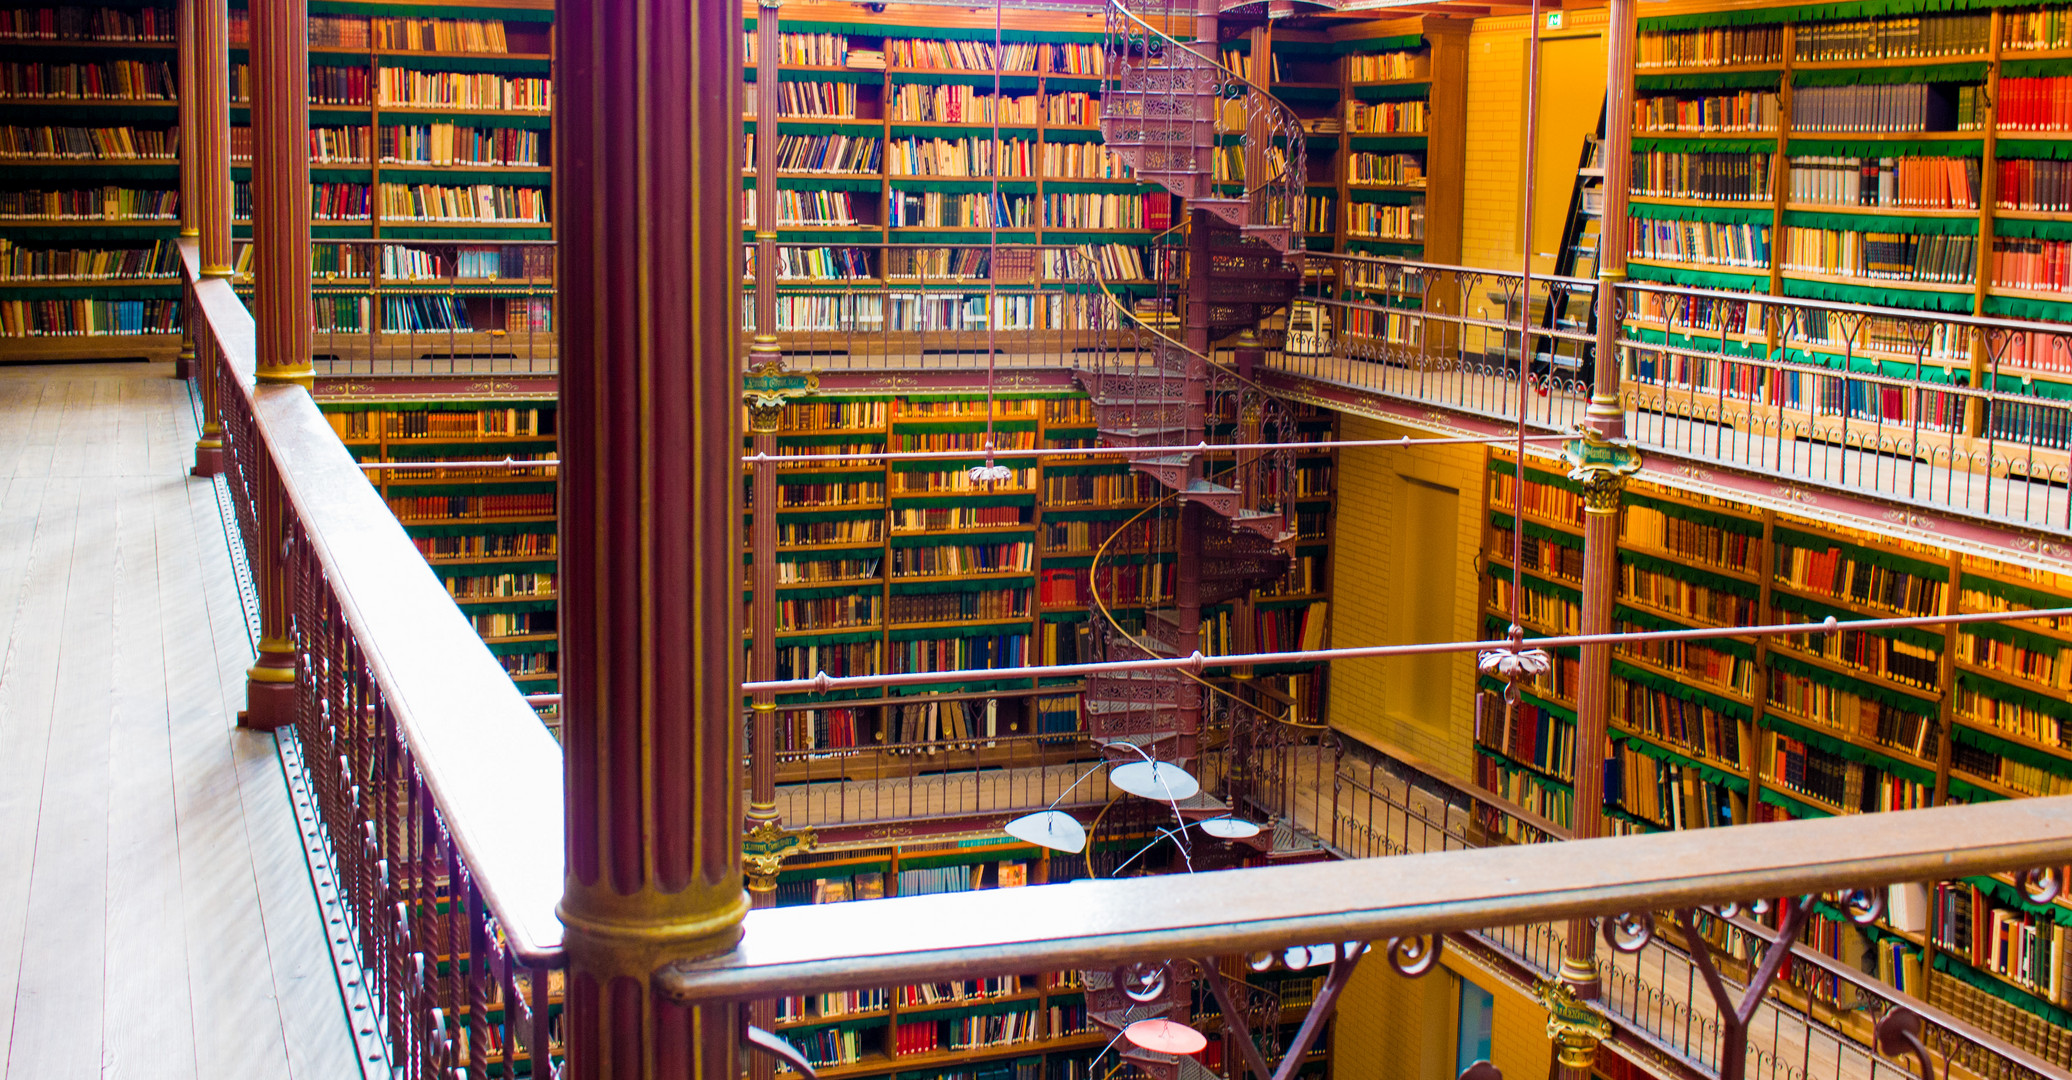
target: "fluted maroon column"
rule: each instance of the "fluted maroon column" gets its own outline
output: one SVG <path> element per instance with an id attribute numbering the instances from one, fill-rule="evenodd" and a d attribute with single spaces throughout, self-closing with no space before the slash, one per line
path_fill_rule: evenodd
<path id="1" fill-rule="evenodd" d="M 253 152 L 253 304 L 258 382 L 312 386 L 310 212 L 308 149 L 308 37 L 306 0 L 253 0 L 250 11 Z M 262 632 L 257 661 L 248 671 L 247 706 L 241 724 L 268 731 L 294 721 L 296 651 L 288 636 L 288 586 L 284 552 L 276 543 L 262 543 L 253 569 L 259 594 Z M 285 536 L 284 503 L 262 491 L 257 524 L 265 537 Z"/>
<path id="2" fill-rule="evenodd" d="M 183 123 L 181 138 L 192 146 L 186 156 L 192 161 L 195 178 L 196 222 L 202 274 L 227 278 L 234 272 L 231 236 L 232 191 L 230 145 L 228 57 L 228 16 L 226 0 L 188 0 L 193 6 L 191 16 L 196 67 L 191 88 L 195 110 L 191 128 Z M 189 86 L 181 86 L 183 97 L 191 92 Z"/>
<path id="3" fill-rule="evenodd" d="M 199 107 L 195 91 L 198 46 L 194 25 L 194 0 L 176 0 L 175 17 L 177 123 L 185 139 L 191 140 Z M 178 201 L 181 239 L 199 238 L 196 163 L 189 143 L 179 147 L 179 178 Z M 191 296 L 183 291 L 182 304 L 183 342 L 175 363 L 175 378 L 188 379 L 194 375 L 195 345 L 190 320 L 195 316 Z"/>
<path id="4" fill-rule="evenodd" d="M 664 963 L 730 949 L 748 906 L 740 870 L 741 495 L 740 310 L 741 13 L 735 5 L 674 0 L 567 0 L 560 8 L 561 56 L 556 110 L 561 321 L 562 587 L 560 607 L 566 772 L 567 876 L 562 907 L 570 967 L 564 1027 L 571 1078 L 737 1078 L 737 1006 L 672 1006 L 654 993 L 651 976 Z"/>

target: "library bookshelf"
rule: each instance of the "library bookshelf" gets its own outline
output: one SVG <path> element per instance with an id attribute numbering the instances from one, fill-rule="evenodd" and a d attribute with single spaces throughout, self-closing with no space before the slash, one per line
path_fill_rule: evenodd
<path id="1" fill-rule="evenodd" d="M 786 86 L 779 115 L 778 236 L 781 328 L 790 332 L 834 332 L 858 319 L 856 289 L 893 286 L 969 299 L 996 285 L 1015 290 L 1017 304 L 1076 287 L 1003 254 L 994 268 L 983 246 L 1090 246 L 1104 262 L 1103 277 L 1125 295 L 1146 293 L 1163 271 L 1155 256 L 1156 239 L 1184 219 L 1185 207 L 1151 185 L 1138 183 L 1102 143 L 1099 125 L 1103 28 L 1099 17 L 1006 11 L 996 56 L 992 14 L 892 9 L 876 14 L 821 3 L 784 7 L 775 70 Z M 1310 248 L 1453 260 L 1458 258 L 1467 21 L 1417 17 L 1362 24 L 1334 33 L 1230 29 L 1216 47 L 1222 62 L 1273 91 L 1303 115 L 1308 147 Z M 1243 155 L 1234 144 L 1213 160 L 1213 182 L 1220 195 L 1243 192 Z M 742 239 L 751 241 L 760 176 L 743 175 Z M 1096 328 L 1099 304 L 1081 304 L 1059 316 L 1067 327 Z M 751 82 L 772 68 L 749 37 L 745 58 Z M 769 135 L 752 115 L 744 117 L 746 148 Z M 1249 59 L 1255 39 L 1271 50 L 1272 73 Z M 995 114 L 999 118 L 998 168 L 991 160 Z M 867 353 L 880 345 L 846 340 L 843 347 Z M 752 246 L 745 264 L 750 281 L 757 272 Z"/>
<path id="2" fill-rule="evenodd" d="M 991 401 L 972 394 L 813 395 L 787 406 L 777 434 L 778 678 L 1082 662 L 1092 659 L 1089 618 L 1095 575 L 1109 608 L 1139 627 L 1145 607 L 1170 604 L 1177 555 L 1171 514 L 1157 519 L 1094 565 L 1100 547 L 1138 516 L 1157 511 L 1165 494 L 1153 480 L 1114 460 L 1015 456 L 1016 450 L 1092 448 L 1097 435 L 1091 400 L 1080 391 L 996 393 Z M 937 683 L 891 695 L 780 695 L 779 752 L 955 741 L 986 735 L 1068 735 L 1081 731 L 1076 680 Z M 1328 559 L 1335 464 L 1332 414 L 1312 410 L 1301 417 L 1305 435 L 1321 445 L 1296 463 L 1298 535 L 1290 574 L 1247 601 L 1204 609 L 1204 652 L 1231 653 L 1242 639 L 1277 647 L 1320 635 L 1328 613 Z M 1322 715 L 1322 678 L 1314 666 L 1257 672 L 1252 682 L 1312 718 Z M 971 459 L 782 463 L 784 455 L 973 450 Z M 1014 471 L 1010 480 L 974 484 L 967 471 L 978 463 L 990 419 L 998 463 Z M 1211 418 L 1219 430 L 1235 430 L 1235 417 Z M 752 500 L 751 465 L 744 465 L 744 489 Z M 928 695 L 910 705 L 897 698 Z"/>
<path id="3" fill-rule="evenodd" d="M 179 349 L 178 179 L 176 61 L 172 7 L 145 2 L 19 9 L 0 28 L 0 217 L 0 361 L 126 358 L 170 359 Z"/>
<path id="4" fill-rule="evenodd" d="M 1640 644 L 1614 649 L 1606 810 L 1615 831 L 1630 832 L 1857 813 L 2072 792 L 2072 706 L 2065 703 L 2072 627 L 2023 623 Z M 2016 609 L 2067 602 L 2072 580 L 1646 484 L 1629 489 L 1621 520 L 1616 630 L 1681 629 Z M 2007 877 L 1943 883 L 1893 904 L 1884 921 L 1858 935 L 1839 909 L 1828 909 L 1807 942 L 2037 1052 L 2065 1053 L 2072 994 L 2072 904 L 2032 904 Z M 1521 491 L 1513 458 L 1498 452 L 1487 459 L 1484 608 L 1488 630 L 1499 636 L 1509 625 L 1512 590 L 1518 588 L 1519 622 L 1531 636 L 1576 632 L 1579 623 L 1582 503 L 1579 488 L 1552 464 L 1527 459 Z M 1574 745 L 1576 656 L 1570 650 L 1507 711 L 1496 682 L 1482 684 L 1476 722 L 1477 781 L 1491 792 L 1566 825 L 1573 814 Z M 1807 992 L 1840 1008 L 1840 986 L 1808 972 Z M 1721 926 L 1719 943 L 1746 956 L 1752 944 Z M 1523 566 L 1513 566 L 1514 530 L 1523 529 Z"/>
<path id="5" fill-rule="evenodd" d="M 478 633 L 525 694 L 547 694 L 558 690 L 556 467 L 532 465 L 501 468 L 367 470 L 367 474 Z M 319 405 L 350 452 L 361 462 L 424 463 L 428 462 L 545 461 L 556 459 L 556 399 L 551 383 L 535 393 L 399 399 L 373 397 L 367 387 L 344 387 L 358 394 L 320 393 Z"/>
<path id="6" fill-rule="evenodd" d="M 1636 280 L 1941 312 L 2072 322 L 2072 280 L 2064 269 L 2072 238 L 2061 214 L 2072 118 L 2053 98 L 2072 71 L 2072 39 L 2063 28 L 2064 9 L 1937 5 L 1898 0 L 1871 17 L 1840 19 L 1818 6 L 1681 5 L 1639 20 L 1629 274 Z M 2072 397 L 2072 359 L 2049 341 L 1915 340 L 1872 326 L 1851 349 L 1840 326 L 1820 330 L 1836 347 L 1806 355 L 1824 366 L 1922 367 L 1929 377 L 2059 402 Z M 1697 322 L 1725 331 L 1726 350 L 1777 346 L 1778 326 L 1757 318 L 1721 326 L 1708 311 Z M 1889 420 L 1910 420 L 1914 403 L 1867 399 L 1863 408 Z M 2018 411 L 1966 421 L 1969 430 L 2024 423 Z M 1635 323 L 1656 332 L 1676 329 L 1645 305 Z"/>
<path id="7" fill-rule="evenodd" d="M 896 1075 L 904 1080 L 948 1080 L 951 1076 L 1009 1080 L 1091 1080 L 1090 1064 L 1112 1037 L 1088 1020 L 1078 972 L 1044 972 L 997 978 L 858 990 L 780 1000 L 777 1031 L 801 1050 L 823 1075 L 840 1079 Z M 777 906 L 842 902 L 857 899 L 1064 883 L 1090 877 L 1183 871 L 1182 863 L 1144 822 L 1132 818 L 1126 824 L 1100 827 L 1082 855 L 1055 853 L 1000 837 L 938 838 L 819 851 L 790 861 L 777 880 Z M 1244 973 L 1252 984 L 1276 995 L 1283 1037 L 1306 1017 L 1319 977 L 1302 973 L 1277 977 Z M 1296 1073 L 1307 1080 L 1328 1080 L 1330 1073 L 1329 1029 Z M 1215 1010 L 1204 992 L 1197 995 L 1195 1025 L 1216 1036 Z M 1223 1040 L 1212 1037 L 1202 1059 L 1212 1070 L 1222 1065 Z"/>

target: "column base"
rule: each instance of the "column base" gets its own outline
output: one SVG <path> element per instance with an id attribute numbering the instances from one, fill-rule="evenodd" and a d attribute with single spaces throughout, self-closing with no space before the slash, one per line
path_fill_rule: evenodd
<path id="1" fill-rule="evenodd" d="M 223 448 L 220 441 L 204 440 L 197 441 L 195 449 L 195 464 L 189 472 L 193 477 L 212 478 L 224 472 Z"/>
<path id="2" fill-rule="evenodd" d="M 191 352 L 184 351 L 177 355 L 174 361 L 173 379 L 183 381 L 192 380 L 194 373 L 194 358 Z"/>
<path id="3" fill-rule="evenodd" d="M 238 724 L 241 728 L 270 732 L 294 723 L 298 698 L 294 655 L 290 652 L 268 651 L 262 647 L 260 658 L 247 672 L 247 708 L 238 715 Z"/>

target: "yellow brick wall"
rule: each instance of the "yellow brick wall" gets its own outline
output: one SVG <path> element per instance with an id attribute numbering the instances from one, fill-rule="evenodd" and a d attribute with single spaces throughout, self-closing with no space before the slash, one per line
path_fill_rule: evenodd
<path id="1" fill-rule="evenodd" d="M 1530 29 L 1528 16 L 1476 19 L 1469 39 L 1466 148 L 1464 176 L 1462 265 L 1515 270 L 1522 264 L 1522 203 L 1524 168 L 1526 56 Z M 1563 30 L 1542 36 L 1577 36 L 1601 34 L 1606 23 L 1606 8 L 1566 12 Z M 1578 113 L 1567 121 L 1594 128 L 1603 85 L 1601 72 L 1593 89 L 1544 99 L 1574 102 Z M 1568 191 L 1542 193 L 1535 215 L 1565 213 Z M 1580 151 L 1580 144 L 1561 151 L 1566 162 Z"/>
<path id="2" fill-rule="evenodd" d="M 1332 574 L 1331 643 L 1339 647 L 1406 641 L 1479 638 L 1477 562 L 1484 520 L 1484 449 L 1472 445 L 1341 451 Z M 1329 717 L 1334 726 L 1397 746 L 1459 775 L 1471 775 L 1472 654 L 1461 653 L 1439 657 L 1334 661 L 1329 689 Z M 1347 440 L 1391 439 L 1414 433 L 1381 422 L 1346 416 L 1341 437 Z M 1450 521 L 1433 521 L 1433 508 L 1453 505 Z M 1451 606 L 1447 624 L 1417 626 Z"/>
<path id="3" fill-rule="evenodd" d="M 1548 1075 L 1554 1051 L 1545 1031 L 1546 1012 L 1532 997 L 1450 952 L 1442 953 L 1440 968 L 1414 981 L 1397 975 L 1390 968 L 1378 952 L 1365 957 L 1342 995 L 1332 1046 L 1333 1075 L 1361 1080 L 1452 1080 L 1455 1074 L 1461 980 L 1470 981 L 1493 996 L 1491 1060 L 1508 1080 L 1541 1080 Z"/>

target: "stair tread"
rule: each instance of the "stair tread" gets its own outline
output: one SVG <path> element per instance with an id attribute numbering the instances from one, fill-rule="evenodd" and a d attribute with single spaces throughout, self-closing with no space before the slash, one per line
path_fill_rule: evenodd
<path id="1" fill-rule="evenodd" d="M 1204 480 L 1197 479 L 1190 482 L 1185 489 L 1186 494 L 1209 496 L 1238 495 L 1235 489 Z"/>

